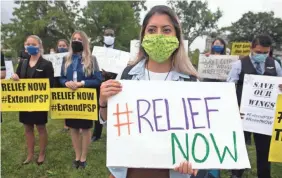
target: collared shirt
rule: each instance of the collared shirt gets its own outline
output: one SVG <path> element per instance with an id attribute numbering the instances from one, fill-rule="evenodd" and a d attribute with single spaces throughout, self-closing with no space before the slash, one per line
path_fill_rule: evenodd
<path id="1" fill-rule="evenodd" d="M 239 81 L 239 76 L 241 72 L 242 64 L 241 65 L 241 60 L 239 60 L 237 61 L 232 64 L 232 68 L 230 72 L 229 73 L 227 80 L 227 82 L 233 82 L 237 83 L 238 79 Z M 278 62 L 275 59 L 274 63 L 275 61 L 275 66 L 277 74 L 277 76 L 282 76 L 282 69 Z M 263 62 L 264 63 L 260 63 L 260 66 L 263 74 L 265 71 L 265 63 Z M 255 62 L 252 58 L 250 55 L 250 57 L 251 61 L 254 67 L 256 68 L 256 66 Z"/>
<path id="2" fill-rule="evenodd" d="M 142 60 L 134 66 L 129 72 L 129 75 L 133 75 L 132 80 L 145 80 L 146 78 L 145 68 L 146 60 Z M 127 176 L 127 172 L 128 168 L 126 168 L 108 167 L 110 171 L 115 178 L 126 178 Z M 189 76 L 175 71 L 171 71 L 171 80 L 174 81 L 184 81 L 184 79 L 188 79 L 190 78 Z M 173 170 L 169 170 L 170 178 L 190 178 L 190 175 L 185 174 L 181 174 Z M 106 121 L 103 121 L 103 120 L 100 115 L 100 123 L 102 124 L 106 124 Z M 121 79 L 121 73 L 117 76 L 117 80 Z"/>

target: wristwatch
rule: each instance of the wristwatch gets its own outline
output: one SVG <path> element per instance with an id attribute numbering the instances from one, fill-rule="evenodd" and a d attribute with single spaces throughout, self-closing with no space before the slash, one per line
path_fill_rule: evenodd
<path id="1" fill-rule="evenodd" d="M 81 82 L 84 88 L 85 84 L 85 81 L 82 80 Z"/>

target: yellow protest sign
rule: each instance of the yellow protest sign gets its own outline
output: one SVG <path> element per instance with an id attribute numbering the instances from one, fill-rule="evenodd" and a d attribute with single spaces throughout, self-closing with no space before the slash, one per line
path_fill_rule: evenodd
<path id="1" fill-rule="evenodd" d="M 97 94 L 96 89 L 93 89 L 81 88 L 75 91 L 73 91 L 67 88 L 52 88 L 51 91 L 51 118 L 54 119 L 81 119 L 94 120 L 98 120 L 98 115 Z"/>
<path id="2" fill-rule="evenodd" d="M 49 111 L 50 103 L 50 88 L 49 79 L 20 79 L 19 81 L 7 80 L 1 80 L 1 107 L 2 111 Z"/>
<path id="3" fill-rule="evenodd" d="M 231 55 L 234 55 L 245 56 L 249 55 L 251 46 L 251 43 L 246 42 L 240 43 L 239 43 L 235 42 L 237 43 L 232 43 L 232 46 Z"/>
<path id="4" fill-rule="evenodd" d="M 269 155 L 269 161 L 272 162 L 282 162 L 282 95 L 281 93 L 278 97 L 276 104 L 276 113 L 274 121 L 273 132 L 271 140 L 270 150 Z"/>

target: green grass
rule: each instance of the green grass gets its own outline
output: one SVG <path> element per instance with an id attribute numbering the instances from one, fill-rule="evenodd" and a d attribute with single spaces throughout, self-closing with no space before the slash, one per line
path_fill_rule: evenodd
<path id="1" fill-rule="evenodd" d="M 2 178 L 77 178 L 107 178 L 109 174 L 107 168 L 105 167 L 106 163 L 106 139 L 105 132 L 103 133 L 103 137 L 100 141 L 91 144 L 87 161 L 89 166 L 84 170 L 77 170 L 72 168 L 72 161 L 74 158 L 74 152 L 71 143 L 70 137 L 68 133 L 62 133 L 61 130 L 63 127 L 63 120 L 49 120 L 47 125 L 49 138 L 45 163 L 41 166 L 37 166 L 35 162 L 24 166 L 20 164 L 26 159 L 26 148 L 23 125 L 18 121 L 18 114 L 10 112 L 12 113 L 3 113 L 3 121 L 1 131 L 1 161 L 2 165 L 1 170 L 1 174 Z M 256 162 L 254 146 L 248 148 L 250 159 L 252 166 L 252 170 L 246 171 L 244 177 L 247 178 L 256 178 L 256 169 L 255 162 Z M 282 178 L 282 164 L 272 164 L 272 178 Z M 229 178 L 229 171 L 222 171 L 222 178 Z M 38 153 L 38 136 L 36 131 L 36 142 L 35 153 Z"/>

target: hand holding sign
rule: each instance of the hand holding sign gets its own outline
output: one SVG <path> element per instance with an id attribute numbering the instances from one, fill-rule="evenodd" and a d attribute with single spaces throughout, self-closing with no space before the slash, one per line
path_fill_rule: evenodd
<path id="1" fill-rule="evenodd" d="M 107 105 L 108 98 L 117 94 L 120 92 L 121 92 L 122 88 L 121 83 L 119 81 L 113 80 L 109 80 L 107 81 L 102 83 L 100 93 L 100 105 L 104 106 Z"/>
<path id="2" fill-rule="evenodd" d="M 12 80 L 17 81 L 19 80 L 19 77 L 15 72 L 11 77 Z"/>
<path id="3" fill-rule="evenodd" d="M 192 164 L 186 161 L 185 161 L 181 163 L 179 163 L 181 164 L 174 169 L 174 170 L 182 174 L 188 174 L 196 176 L 198 172 L 198 170 L 193 170 L 192 168 Z"/>

